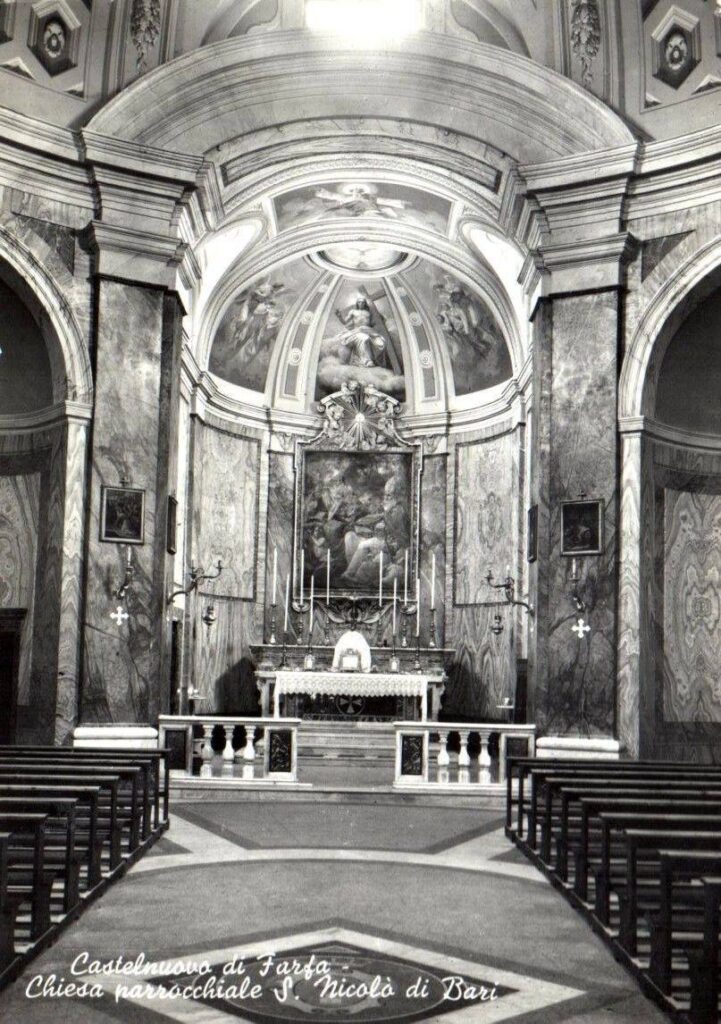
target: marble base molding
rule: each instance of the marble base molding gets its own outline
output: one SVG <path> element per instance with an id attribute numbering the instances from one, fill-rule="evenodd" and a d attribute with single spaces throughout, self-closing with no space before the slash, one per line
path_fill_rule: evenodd
<path id="1" fill-rule="evenodd" d="M 538 739 L 536 745 L 536 756 L 540 758 L 555 759 L 566 758 L 616 760 L 620 759 L 620 745 L 618 740 L 607 738 L 571 737 L 546 736 Z"/>
<path id="2" fill-rule="evenodd" d="M 141 750 L 154 750 L 158 748 L 158 729 L 148 726 L 124 725 L 107 725 L 77 726 L 73 732 L 73 746 L 79 748 L 124 749 L 130 748 Z"/>

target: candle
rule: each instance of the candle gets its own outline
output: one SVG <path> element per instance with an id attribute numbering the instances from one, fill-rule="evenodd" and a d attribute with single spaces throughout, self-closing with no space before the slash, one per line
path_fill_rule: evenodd
<path id="1" fill-rule="evenodd" d="M 326 603 L 329 604 L 330 590 L 331 557 L 330 549 L 328 549 L 327 554 L 326 582 Z"/>
<path id="2" fill-rule="evenodd" d="M 310 595 L 310 605 L 309 628 L 309 633 L 312 632 L 314 609 L 314 575 L 311 576 Z"/>
<path id="3" fill-rule="evenodd" d="M 572 562 L 571 577 L 575 579 L 576 577 L 577 579 L 577 562 L 575 558 L 573 558 Z"/>
<path id="4" fill-rule="evenodd" d="M 285 601 L 284 627 L 284 631 L 287 635 L 288 629 L 289 605 L 290 581 L 290 572 L 286 580 Z"/>
<path id="5" fill-rule="evenodd" d="M 407 606 L 408 602 L 408 549 L 405 550 L 404 575 L 404 606 Z"/>
<path id="6" fill-rule="evenodd" d="M 128 545 L 126 545 L 126 564 L 129 568 L 131 565 L 131 547 L 128 543 Z"/>
<path id="7" fill-rule="evenodd" d="M 417 612 L 416 633 L 416 637 L 420 637 L 420 577 L 417 577 L 416 584 L 416 596 Z"/>
<path id="8" fill-rule="evenodd" d="M 394 577 L 393 584 L 393 595 L 392 618 L 392 634 L 395 638 L 396 630 L 396 612 L 397 590 L 397 579 L 398 578 Z"/>
<path id="9" fill-rule="evenodd" d="M 274 550 L 273 573 L 272 602 L 273 606 L 275 606 L 277 602 L 277 577 L 278 557 L 277 546 Z"/>
<path id="10" fill-rule="evenodd" d="M 511 569 L 510 564 L 507 564 L 506 567 L 505 574 L 507 579 L 509 579 L 511 574 Z"/>
<path id="11" fill-rule="evenodd" d="M 382 607 L 383 587 L 383 552 L 382 549 L 380 553 L 379 568 L 379 607 Z"/>
<path id="12" fill-rule="evenodd" d="M 304 594 L 304 549 L 301 549 L 300 573 L 299 590 L 299 601 L 302 606 Z"/>
<path id="13" fill-rule="evenodd" d="M 432 564 L 431 587 L 431 609 L 435 609 L 435 591 L 436 569 L 436 558 L 434 552 L 432 555 Z"/>

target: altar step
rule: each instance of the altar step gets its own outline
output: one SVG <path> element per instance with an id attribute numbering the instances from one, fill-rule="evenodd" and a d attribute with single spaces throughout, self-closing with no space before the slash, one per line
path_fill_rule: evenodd
<path id="1" fill-rule="evenodd" d="M 347 722 L 329 721 L 303 721 L 299 731 L 298 752 L 300 766 L 322 765 L 330 769 L 334 766 L 345 768 L 352 766 L 359 769 L 383 769 L 386 780 L 392 781 L 395 755 L 395 732 L 385 723 L 358 721 Z"/>

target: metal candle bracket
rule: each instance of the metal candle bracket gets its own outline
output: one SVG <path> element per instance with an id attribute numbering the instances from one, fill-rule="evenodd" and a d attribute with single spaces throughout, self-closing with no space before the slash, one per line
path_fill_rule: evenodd
<path id="1" fill-rule="evenodd" d="M 534 618 L 535 614 L 533 606 L 529 602 L 515 598 L 515 579 L 508 574 L 504 580 L 499 583 L 493 583 L 494 578 L 490 568 L 486 577 L 486 583 L 491 589 L 503 591 L 505 600 L 501 602 L 491 602 L 490 605 L 503 607 L 510 606 L 519 606 L 525 608 L 529 617 Z M 495 636 L 503 632 L 503 625 L 500 614 L 497 614 L 494 618 L 494 624 L 490 627 Z"/>

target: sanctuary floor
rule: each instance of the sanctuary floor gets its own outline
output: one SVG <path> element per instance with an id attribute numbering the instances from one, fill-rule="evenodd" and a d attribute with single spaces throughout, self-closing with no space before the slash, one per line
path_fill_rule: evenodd
<path id="1" fill-rule="evenodd" d="M 0 996 L 0 1021 L 26 1024 L 63 1024 L 67 1022 L 154 1024 L 177 1020 L 193 1024 L 233 1024 L 245 1020 L 279 1024 L 286 1021 L 430 1021 L 487 1024 L 512 1020 L 518 1024 L 603 1024 L 659 1024 L 667 1019 L 650 1003 L 582 920 L 504 838 L 501 810 L 428 806 L 421 797 L 381 796 L 330 801 L 177 803 L 171 807 L 171 829 L 155 848 L 78 920 Z M 239 989 L 242 975 L 221 967 L 241 958 L 257 994 L 204 996 L 162 1001 L 147 976 L 118 974 L 118 957 L 134 962 L 141 954 L 147 962 L 165 961 L 158 975 L 184 985 L 198 962 L 207 961 L 212 975 Z M 352 985 L 379 977 L 386 990 L 345 994 L 322 974 L 285 983 L 284 974 L 294 959 L 307 963 L 311 951 Z M 93 996 L 33 996 L 47 985 L 81 981 L 92 960 L 108 966 L 105 974 L 89 974 L 88 981 L 100 985 Z"/>

